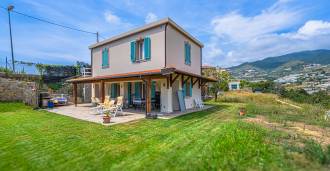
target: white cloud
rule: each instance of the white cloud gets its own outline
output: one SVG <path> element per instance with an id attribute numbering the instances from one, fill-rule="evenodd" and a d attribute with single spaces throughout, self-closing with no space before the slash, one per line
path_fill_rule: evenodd
<path id="1" fill-rule="evenodd" d="M 111 11 L 106 11 L 104 14 L 105 19 L 108 23 L 113 24 L 119 24 L 121 23 L 121 19 L 117 16 L 112 13 Z"/>
<path id="2" fill-rule="evenodd" d="M 298 34 L 303 35 L 309 36 L 313 36 L 323 34 L 329 34 L 330 32 L 330 22 L 326 22 L 321 20 L 312 20 L 307 22 L 298 30 Z"/>
<path id="3" fill-rule="evenodd" d="M 287 9 L 284 1 L 280 1 L 269 8 L 263 11 L 258 15 L 249 17 L 243 16 L 235 11 L 223 16 L 219 16 L 212 19 L 211 24 L 213 28 L 213 32 L 219 37 L 227 39 L 231 41 L 240 42 L 244 42 L 252 39 L 256 37 L 289 28 L 296 23 L 300 16 L 299 11 L 292 11 Z"/>
<path id="4" fill-rule="evenodd" d="M 222 16 L 217 16 L 211 20 L 210 24 L 213 30 L 212 37 L 205 47 L 206 51 L 205 56 L 205 63 L 211 63 L 215 65 L 226 66 L 238 65 L 244 62 L 259 60 L 267 57 L 280 55 L 297 51 L 325 48 L 330 48 L 330 22 L 328 21 L 317 20 L 303 21 L 304 16 L 302 9 L 298 9 L 288 5 L 289 0 L 280 0 L 270 7 L 264 10 L 260 14 L 253 16 L 245 16 L 235 11 Z M 301 26 L 296 30 L 292 30 L 288 32 L 283 32 L 293 27 L 298 25 L 299 22 Z"/>
<path id="5" fill-rule="evenodd" d="M 149 12 L 146 17 L 145 19 L 145 23 L 150 23 L 155 21 L 159 19 L 158 18 L 154 13 Z"/>
<path id="6" fill-rule="evenodd" d="M 210 42 L 207 43 L 205 47 L 205 57 L 206 61 L 208 61 L 212 60 L 217 57 L 223 54 L 222 50 L 220 48 L 219 43 L 219 39 L 216 37 L 212 37 Z"/>

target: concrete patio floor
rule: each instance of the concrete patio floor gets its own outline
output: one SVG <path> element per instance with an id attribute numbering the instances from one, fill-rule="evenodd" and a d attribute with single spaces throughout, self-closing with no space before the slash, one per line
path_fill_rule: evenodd
<path id="1" fill-rule="evenodd" d="M 46 109 L 47 111 L 62 115 L 63 115 L 86 121 L 97 123 L 105 125 L 112 125 L 116 124 L 129 122 L 140 119 L 145 118 L 145 110 L 123 109 L 124 113 L 118 113 L 116 117 L 112 117 L 111 119 L 111 123 L 109 124 L 103 124 L 103 120 L 102 115 L 98 114 L 96 110 L 92 108 L 92 104 L 88 103 L 86 104 L 78 104 L 76 108 L 74 105 L 71 105 L 55 107 L 52 109 Z M 179 116 L 187 114 L 193 112 L 204 110 L 211 108 L 213 106 L 206 106 L 202 109 L 191 109 L 184 112 L 175 112 L 168 114 L 157 112 L 159 120 L 160 119 L 170 119 Z"/>

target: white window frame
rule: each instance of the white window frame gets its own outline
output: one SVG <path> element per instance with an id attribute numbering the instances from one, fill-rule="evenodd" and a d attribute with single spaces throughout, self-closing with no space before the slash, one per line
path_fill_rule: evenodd
<path id="1" fill-rule="evenodd" d="M 144 48 L 144 39 L 143 39 L 136 41 L 136 51 L 135 62 L 140 62 L 145 61 Z"/>

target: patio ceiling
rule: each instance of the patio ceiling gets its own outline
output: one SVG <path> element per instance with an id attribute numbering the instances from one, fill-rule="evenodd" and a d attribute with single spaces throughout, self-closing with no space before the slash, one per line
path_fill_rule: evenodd
<path id="1" fill-rule="evenodd" d="M 200 75 L 194 74 L 173 68 L 162 68 L 164 69 L 144 70 L 146 71 L 133 72 L 118 74 L 107 75 L 103 76 L 87 77 L 81 77 L 68 80 L 67 81 L 67 82 L 72 83 L 93 83 L 103 81 L 109 82 L 124 81 L 129 81 L 140 80 L 144 78 L 149 78 L 153 79 L 162 78 L 166 78 L 170 77 L 170 75 L 174 74 L 186 76 L 199 79 L 202 82 L 215 82 L 218 80 L 211 78 L 205 77 Z"/>

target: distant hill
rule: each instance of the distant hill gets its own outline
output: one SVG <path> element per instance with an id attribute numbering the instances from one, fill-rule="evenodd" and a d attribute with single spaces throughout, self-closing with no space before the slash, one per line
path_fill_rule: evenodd
<path id="1" fill-rule="evenodd" d="M 247 62 L 240 65 L 228 68 L 230 70 L 234 77 L 241 77 L 245 74 L 246 76 L 246 71 L 252 70 L 258 73 L 253 75 L 268 75 L 266 76 L 275 79 L 278 77 L 285 75 L 299 72 L 303 69 L 303 65 L 308 64 L 320 64 L 325 65 L 330 64 L 330 50 L 321 49 L 319 50 L 314 50 L 297 52 L 279 56 L 265 58 L 265 59 L 253 62 Z"/>
<path id="2" fill-rule="evenodd" d="M 258 69 L 267 70 L 265 71 L 273 70 L 286 64 L 290 62 L 299 61 L 304 63 L 305 64 L 330 64 L 330 50 L 321 49 L 319 50 L 304 51 L 292 53 L 280 56 L 272 57 L 268 57 L 262 60 L 251 62 L 244 63 L 240 65 L 233 67 L 229 68 L 232 69 L 237 69 L 248 66 L 252 67 L 256 67 Z"/>

